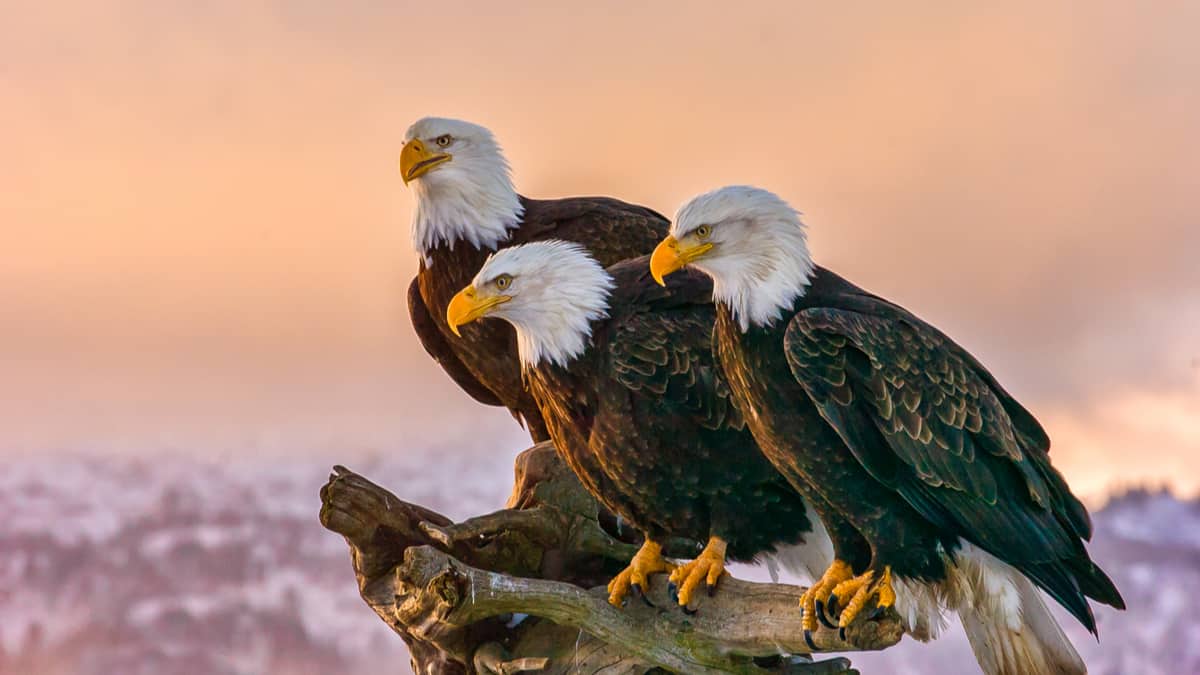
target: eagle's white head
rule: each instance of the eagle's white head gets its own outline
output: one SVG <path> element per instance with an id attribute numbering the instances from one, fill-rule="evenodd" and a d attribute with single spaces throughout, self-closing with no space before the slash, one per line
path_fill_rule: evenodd
<path id="1" fill-rule="evenodd" d="M 690 264 L 710 276 L 714 283 L 714 300 L 729 307 L 742 330 L 773 324 L 806 290 L 814 270 L 800 214 L 781 198 L 767 190 L 748 186 L 727 186 L 695 197 L 680 208 L 670 229 L 670 234 L 655 250 L 650 263 L 652 275 L 661 283 L 663 276 Z"/>
<path id="2" fill-rule="evenodd" d="M 500 241 L 507 239 L 509 230 L 518 226 L 523 210 L 511 179 L 509 165 L 491 132 L 483 127 L 469 122 L 447 118 L 427 117 L 416 121 L 407 131 L 400 159 L 400 169 L 404 182 L 413 187 L 418 201 L 412 225 L 413 245 L 428 260 L 428 251 L 443 243 L 451 248 L 461 239 L 478 248 L 495 249 Z"/>
<path id="3" fill-rule="evenodd" d="M 584 352 L 592 335 L 591 321 L 607 317 L 608 300 L 614 281 L 601 265 L 579 244 L 557 240 L 547 240 L 502 249 L 489 257 L 470 284 L 453 298 L 447 308 L 447 322 L 457 334 L 459 326 L 484 317 L 496 317 L 507 321 L 515 327 L 520 361 L 524 367 L 536 367 L 544 361 L 563 367 Z"/>

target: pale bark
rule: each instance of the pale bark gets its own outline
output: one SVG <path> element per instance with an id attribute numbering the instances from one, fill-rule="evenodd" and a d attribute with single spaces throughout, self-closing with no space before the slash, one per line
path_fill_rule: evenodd
<path id="1" fill-rule="evenodd" d="M 322 491 L 321 524 L 346 537 L 363 600 L 408 643 L 416 673 L 594 673 L 639 675 L 652 672 L 709 673 L 844 673 L 844 658 L 808 664 L 770 656 L 809 654 L 798 611 L 800 587 L 748 582 L 725 576 L 714 595 L 703 595 L 687 613 L 668 596 L 666 577 L 654 577 L 645 597 L 632 597 L 622 609 L 609 606 L 603 586 L 633 555 L 637 542 L 617 540 L 600 525 L 604 515 L 546 443 L 518 457 L 514 490 L 507 509 L 456 524 L 435 512 L 406 502 L 351 471 L 338 466 Z M 810 637 L 821 652 L 885 648 L 899 641 L 902 631 L 893 612 L 856 622 L 843 635 L 824 627 Z M 682 556 L 695 555 L 696 544 L 675 541 L 667 553 Z"/>

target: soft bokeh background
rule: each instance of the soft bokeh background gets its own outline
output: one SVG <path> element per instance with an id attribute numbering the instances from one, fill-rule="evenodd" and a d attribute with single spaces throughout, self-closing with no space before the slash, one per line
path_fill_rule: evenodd
<path id="1" fill-rule="evenodd" d="M 806 213 L 818 260 L 939 325 L 975 353 L 1043 420 L 1054 440 L 1054 461 L 1093 505 L 1115 486 L 1150 482 L 1189 496 L 1200 490 L 1200 262 L 1200 4 L 1194 2 L 820 3 L 520 3 L 410 2 L 0 2 L 0 459 L 52 467 L 59 457 L 152 462 L 167 456 L 222 465 L 250 456 L 299 464 L 422 455 L 433 447 L 494 462 L 503 493 L 503 467 L 525 442 L 505 412 L 471 403 L 423 355 L 407 322 L 403 294 L 416 266 L 407 231 L 413 200 L 396 171 L 405 126 L 427 113 L 464 117 L 488 125 L 504 144 L 522 193 L 540 198 L 596 192 L 643 203 L 668 213 L 695 192 L 735 181 L 771 187 Z"/>

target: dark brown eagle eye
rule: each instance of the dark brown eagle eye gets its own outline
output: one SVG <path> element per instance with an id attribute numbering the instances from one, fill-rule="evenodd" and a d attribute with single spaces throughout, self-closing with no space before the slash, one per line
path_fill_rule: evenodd
<path id="1" fill-rule="evenodd" d="M 703 239 L 708 237 L 711 233 L 711 227 L 708 225 L 702 225 L 697 228 L 695 232 L 698 237 Z"/>
<path id="2" fill-rule="evenodd" d="M 502 275 L 496 279 L 494 283 L 498 289 L 503 290 L 507 289 L 511 285 L 512 277 L 508 275 Z"/>
<path id="3" fill-rule="evenodd" d="M 436 144 L 441 147 L 446 147 L 450 144 L 451 140 L 451 136 L 447 134 L 448 135 L 442 135 L 436 138 L 435 141 Z"/>

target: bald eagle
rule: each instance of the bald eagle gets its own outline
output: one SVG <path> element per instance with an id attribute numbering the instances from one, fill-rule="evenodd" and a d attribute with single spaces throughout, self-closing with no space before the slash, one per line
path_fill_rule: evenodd
<path id="1" fill-rule="evenodd" d="M 448 303 L 447 321 L 452 331 L 484 317 L 496 317 L 515 327 L 519 359 L 556 447 L 587 489 L 604 505 L 643 532 L 646 541 L 627 568 L 609 584 L 610 601 L 619 605 L 632 584 L 644 588 L 650 574 L 669 570 L 679 587 L 678 602 L 686 607 L 697 587 L 716 585 L 727 560 L 749 560 L 762 553 L 778 553 L 785 566 L 820 573 L 833 555 L 827 536 L 813 527 L 802 498 L 761 454 L 733 403 L 712 351 L 711 333 L 715 315 L 711 283 L 701 274 L 684 274 L 662 288 L 647 273 L 647 256 L 605 269 L 577 243 L 544 241 L 503 249 L 490 257 L 472 281 Z M 675 536 L 708 542 L 697 559 L 676 569 L 661 556 L 663 538 Z"/>
<path id="2" fill-rule="evenodd" d="M 1123 600 L 1111 580 L 1090 559 L 1083 543 L 1092 534 L 1089 515 L 1048 459 L 1049 438 L 1038 423 L 973 356 L 942 333 L 899 306 L 863 290 L 812 262 L 799 216 L 784 200 L 764 190 L 734 185 L 701 195 L 681 207 L 668 237 L 656 248 L 649 267 L 657 280 L 687 265 L 712 277 L 718 312 L 713 341 L 736 402 L 765 455 L 811 503 L 832 537 L 837 558 L 803 598 L 805 628 L 811 630 L 829 614 L 845 627 L 874 597 L 877 608 L 894 605 L 915 637 L 928 639 L 938 630 L 941 609 L 957 610 L 982 669 L 990 674 L 1084 673 L 1087 669 L 1035 590 L 1045 590 L 1094 633 L 1097 628 L 1087 598 L 1123 609 Z"/>
<path id="3" fill-rule="evenodd" d="M 445 319 L 445 308 L 451 297 L 471 280 L 489 253 L 502 247 L 552 238 L 578 242 L 588 247 L 604 265 L 648 253 L 666 233 L 669 221 L 650 209 L 599 196 L 537 201 L 518 195 L 513 186 L 507 162 L 492 134 L 486 128 L 465 121 L 430 117 L 419 120 L 408 129 L 399 162 L 403 181 L 415 190 L 417 202 L 412 225 L 413 244 L 421 257 L 420 268 L 408 291 L 410 317 L 423 347 L 462 389 L 480 403 L 506 407 L 526 425 L 535 442 L 549 438 L 534 401 L 522 385 L 512 328 L 500 321 L 464 328 L 462 340 L 453 340 Z"/>

